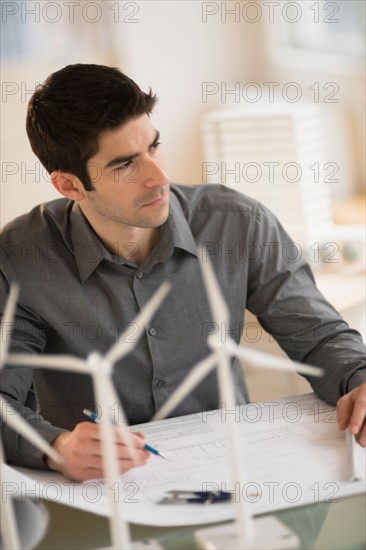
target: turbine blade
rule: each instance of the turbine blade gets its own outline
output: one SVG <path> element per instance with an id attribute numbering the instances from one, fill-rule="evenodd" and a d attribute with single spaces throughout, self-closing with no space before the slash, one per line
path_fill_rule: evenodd
<path id="1" fill-rule="evenodd" d="M 138 328 L 137 339 L 140 338 L 147 324 L 158 308 L 170 290 L 171 286 L 170 282 L 164 282 L 141 311 L 135 318 L 133 322 Z M 136 345 L 137 341 L 129 341 L 130 335 L 130 329 L 128 328 L 119 336 L 118 340 L 110 349 L 105 356 L 108 362 L 113 364 L 129 353 Z"/>
<path id="2" fill-rule="evenodd" d="M 131 459 L 136 463 L 137 455 L 137 449 L 133 446 L 131 434 L 127 428 L 125 421 L 126 415 L 120 400 L 114 387 L 112 379 L 108 379 L 108 381 L 106 380 L 104 388 L 106 391 L 108 397 L 107 398 L 113 405 L 113 412 L 109 408 L 109 415 L 111 423 L 114 424 L 120 436 L 122 441 L 126 446 L 126 447 Z M 114 412 L 114 407 L 117 403 L 117 418 Z"/>
<path id="3" fill-rule="evenodd" d="M 170 413 L 173 410 L 177 407 L 193 388 L 197 386 L 201 381 L 214 367 L 217 362 L 216 354 L 212 353 L 197 364 L 181 383 L 166 402 L 154 416 L 153 415 L 152 421 L 161 420 L 167 417 Z"/>
<path id="4" fill-rule="evenodd" d="M 90 372 L 86 362 L 81 359 L 67 355 L 26 354 L 15 354 L 15 353 L 8 356 L 5 364 L 20 366 L 28 366 L 32 368 L 41 368 L 41 367 L 53 370 L 62 370 L 90 374 Z"/>
<path id="5" fill-rule="evenodd" d="M 11 428 L 22 436 L 52 459 L 58 463 L 62 462 L 61 456 L 35 431 L 33 427 L 22 419 L 10 403 L 0 396 L 0 413 L 3 419 Z"/>
<path id="6" fill-rule="evenodd" d="M 257 368 L 260 368 L 272 370 L 278 370 L 302 373 L 320 377 L 323 375 L 323 369 L 319 367 L 307 365 L 302 363 L 293 361 L 288 358 L 284 358 L 245 347 L 239 345 L 232 349 L 232 354 L 242 359 L 246 362 L 253 365 Z"/>

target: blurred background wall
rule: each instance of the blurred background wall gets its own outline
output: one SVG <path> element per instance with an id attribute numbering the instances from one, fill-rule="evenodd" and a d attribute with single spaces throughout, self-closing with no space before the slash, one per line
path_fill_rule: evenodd
<path id="1" fill-rule="evenodd" d="M 161 131 L 168 172 L 173 181 L 199 184 L 202 180 L 202 154 L 200 127 L 202 114 L 216 109 L 249 107 L 255 103 L 249 92 L 261 93 L 261 101 L 294 101 L 294 94 L 302 94 L 296 105 L 301 106 L 305 102 L 316 103 L 322 110 L 327 161 L 337 163 L 339 171 L 330 189 L 336 208 L 341 199 L 345 216 L 360 218 L 362 199 L 357 200 L 358 209 L 345 211 L 346 206 L 354 204 L 353 197 L 363 194 L 365 178 L 365 127 L 364 2 L 350 0 L 333 2 L 239 1 L 214 2 L 188 1 L 41 1 L 1 1 L 2 50 L 1 151 L 2 159 L 1 226 L 34 205 L 57 196 L 45 172 L 31 152 L 25 131 L 25 119 L 27 103 L 37 83 L 42 82 L 48 74 L 70 63 L 102 63 L 118 66 L 147 90 L 150 85 L 160 98 L 153 121 Z"/>

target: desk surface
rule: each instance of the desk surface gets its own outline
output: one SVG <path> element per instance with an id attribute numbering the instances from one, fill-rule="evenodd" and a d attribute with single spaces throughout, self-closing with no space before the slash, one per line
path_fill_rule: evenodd
<path id="1" fill-rule="evenodd" d="M 366 501 L 365 494 L 341 499 L 337 502 L 329 503 L 319 503 L 275 513 L 275 515 L 299 535 L 301 542 L 300 548 L 318 550 L 332 549 L 337 550 L 360 550 L 366 548 Z M 44 502 L 50 514 L 50 521 L 48 530 L 42 542 L 37 546 L 37 550 L 73 549 L 88 549 L 106 546 L 110 543 L 108 523 L 107 519 L 102 517 L 70 508 L 56 503 Z M 193 528 L 189 527 L 169 528 L 157 528 L 132 525 L 131 530 L 133 539 L 140 539 L 148 537 L 156 538 L 164 548 L 173 550 L 196 549 L 193 537 Z"/>

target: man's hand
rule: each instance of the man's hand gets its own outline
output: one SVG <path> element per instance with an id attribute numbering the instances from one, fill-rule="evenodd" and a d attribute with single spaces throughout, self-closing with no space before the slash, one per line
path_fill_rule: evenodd
<path id="1" fill-rule="evenodd" d="M 366 414 L 366 382 L 365 382 L 340 398 L 337 403 L 337 416 L 339 428 L 341 430 L 345 430 L 348 426 L 351 432 L 351 433 L 355 435 L 359 443 L 362 447 L 366 447 L 366 424 L 365 420 Z"/>
<path id="2" fill-rule="evenodd" d="M 103 465 L 101 435 L 100 426 L 87 422 L 77 424 L 73 431 L 60 434 L 53 443 L 53 446 L 63 459 L 63 463 L 61 465 L 48 458 L 47 463 L 49 467 L 64 474 L 68 478 L 75 481 L 84 481 L 90 479 L 101 478 L 105 477 L 103 470 Z M 132 460 L 130 447 L 125 446 L 116 430 L 116 445 L 119 461 L 119 469 L 120 473 L 124 473 L 133 467 L 144 465 L 149 458 L 150 454 L 142 449 L 145 443 L 143 434 L 138 432 L 130 433 L 131 444 L 134 448 L 136 457 Z"/>

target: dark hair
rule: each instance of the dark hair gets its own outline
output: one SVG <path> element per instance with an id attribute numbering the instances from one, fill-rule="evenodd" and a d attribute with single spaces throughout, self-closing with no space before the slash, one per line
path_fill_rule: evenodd
<path id="1" fill-rule="evenodd" d="M 88 160 L 98 152 L 98 139 L 101 132 L 119 127 L 132 119 L 145 114 L 150 114 L 158 100 L 149 88 L 149 94 L 143 93 L 136 83 L 116 68 L 92 64 L 74 64 L 65 67 L 49 76 L 43 85 L 39 85 L 29 102 L 27 114 L 26 128 L 32 149 L 49 173 L 60 170 L 74 174 L 81 180 L 86 190 L 92 190 L 93 186 L 86 165 Z"/>

